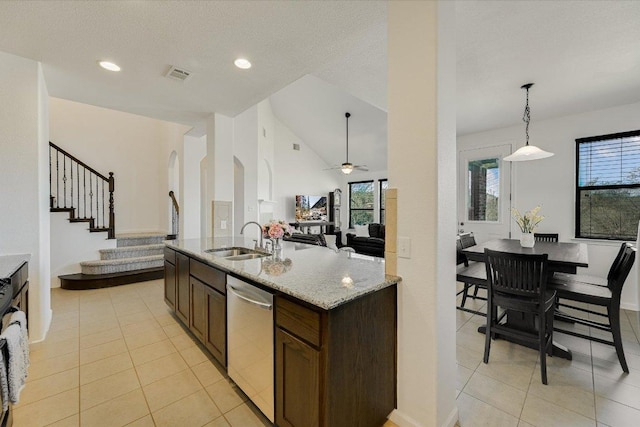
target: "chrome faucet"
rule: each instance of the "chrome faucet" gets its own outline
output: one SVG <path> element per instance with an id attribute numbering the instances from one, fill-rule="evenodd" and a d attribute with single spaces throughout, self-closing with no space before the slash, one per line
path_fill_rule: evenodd
<path id="1" fill-rule="evenodd" d="M 262 250 L 263 246 L 263 238 L 262 227 L 259 223 L 254 221 L 250 221 L 250 222 L 245 223 L 241 229 L 240 234 L 242 235 L 244 231 L 244 230 L 249 224 L 253 224 L 257 225 L 260 229 L 259 242 L 260 240 L 259 246 Z"/>

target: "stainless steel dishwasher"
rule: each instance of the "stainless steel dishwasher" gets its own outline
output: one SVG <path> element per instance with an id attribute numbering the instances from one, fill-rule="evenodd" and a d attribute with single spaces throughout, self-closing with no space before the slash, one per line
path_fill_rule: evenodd
<path id="1" fill-rule="evenodd" d="M 263 413 L 270 421 L 274 423 L 274 353 L 273 330 L 274 324 L 273 295 L 241 280 L 228 276 L 227 281 L 227 323 L 228 333 L 227 338 L 228 352 L 227 359 L 228 375 Z"/>

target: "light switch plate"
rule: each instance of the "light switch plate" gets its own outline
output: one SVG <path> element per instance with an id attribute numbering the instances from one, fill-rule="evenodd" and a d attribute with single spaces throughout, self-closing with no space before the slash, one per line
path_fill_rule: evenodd
<path id="1" fill-rule="evenodd" d="M 226 220 L 222 220 L 220 223 L 220 227 L 223 231 L 224 230 L 227 228 L 227 222 Z"/>
<path id="2" fill-rule="evenodd" d="M 398 257 L 403 258 L 407 258 L 407 259 L 411 258 L 411 239 L 407 237 L 402 237 L 398 236 L 397 243 L 397 253 Z"/>

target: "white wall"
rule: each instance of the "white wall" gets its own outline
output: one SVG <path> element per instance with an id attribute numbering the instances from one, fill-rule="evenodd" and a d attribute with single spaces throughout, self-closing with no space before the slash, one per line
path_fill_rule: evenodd
<path id="1" fill-rule="evenodd" d="M 258 212 L 258 157 L 259 153 L 258 132 L 258 107 L 255 105 L 237 116 L 233 120 L 234 137 L 233 144 L 233 154 L 242 164 L 244 168 L 244 204 L 243 223 L 250 221 L 259 221 Z M 246 230 L 247 237 L 258 238 L 260 233 L 257 227 L 251 227 Z M 232 185 L 233 172 L 229 177 L 229 185 Z"/>
<path id="2" fill-rule="evenodd" d="M 184 136 L 184 162 L 183 179 L 184 185 L 182 197 L 183 203 L 180 214 L 183 220 L 183 227 L 180 234 L 180 239 L 199 238 L 201 234 L 201 178 L 200 163 L 206 155 L 206 137 L 202 137 Z"/>
<path id="3" fill-rule="evenodd" d="M 276 118 L 274 118 L 275 129 L 274 184 L 274 218 L 283 219 L 289 222 L 295 221 L 295 196 L 299 194 L 320 195 L 326 195 L 333 190 L 342 186 L 342 173 L 338 171 L 327 171 L 328 165 L 302 140 L 295 135 L 292 131 Z M 293 150 L 293 144 L 300 144 L 300 151 Z"/>
<path id="4" fill-rule="evenodd" d="M 639 129 L 640 103 L 628 105 L 540 121 L 533 121 L 530 128 L 530 143 L 555 154 L 553 157 L 537 161 L 513 163 L 512 205 L 520 210 L 528 210 L 538 205 L 542 205 L 542 214 L 546 217 L 537 230 L 541 232 L 558 232 L 561 240 L 569 241 L 575 238 L 575 139 L 585 137 Z M 505 143 L 514 143 L 514 150 L 524 144 L 524 125 L 461 136 L 457 137 L 457 149 L 462 150 Z M 600 241 L 580 239 L 588 245 L 589 259 L 589 269 L 579 269 L 589 274 L 605 276 L 620 246 L 620 242 Z M 623 289 L 622 304 L 623 308 L 639 310 L 638 297 L 638 281 L 635 266 Z M 519 235 L 519 231 L 512 226 L 513 235 L 516 239 Z"/>
<path id="5" fill-rule="evenodd" d="M 171 151 L 175 150 L 182 163 L 183 134 L 190 128 L 186 126 L 57 98 L 50 98 L 50 133 L 51 141 L 106 176 L 112 170 L 115 178 L 116 233 L 166 230 L 168 222 L 167 208 L 168 190 L 168 162 Z M 184 170 L 181 164 L 179 170 Z"/>
<path id="6" fill-rule="evenodd" d="M 0 52 L 0 99 L 4 106 L 0 116 L 0 195 L 6 207 L 0 211 L 0 255 L 15 254 L 30 254 L 29 270 L 30 288 L 30 337 L 33 342 L 44 338 L 51 319 L 49 287 L 49 258 L 48 235 L 49 228 L 48 205 L 48 129 L 46 125 L 48 116 L 48 96 L 40 64 L 31 60 Z"/>

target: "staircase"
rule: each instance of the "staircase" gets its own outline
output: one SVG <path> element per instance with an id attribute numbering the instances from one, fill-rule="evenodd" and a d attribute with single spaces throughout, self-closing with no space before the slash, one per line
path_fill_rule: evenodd
<path id="1" fill-rule="evenodd" d="M 100 250 L 100 260 L 80 262 L 82 273 L 59 276 L 62 288 L 75 290 L 84 289 L 93 289 L 159 279 L 164 277 L 164 267 L 163 242 L 167 236 L 163 233 L 137 233 L 116 235 L 117 243 L 117 248 Z"/>
<path id="2" fill-rule="evenodd" d="M 116 248 L 99 250 L 100 260 L 80 262 L 81 273 L 63 275 L 59 276 L 62 289 L 93 289 L 164 278 L 163 241 L 168 238 L 177 238 L 177 228 L 175 224 L 171 236 L 157 232 L 151 233 L 115 234 L 114 194 L 115 184 L 113 172 L 107 177 L 94 169 L 56 145 L 50 142 L 49 160 L 50 164 L 50 212 L 68 212 L 70 223 L 87 223 L 89 232 L 106 232 L 108 239 L 116 239 Z M 177 223 L 177 202 L 173 196 L 175 217 L 173 222 Z"/>

